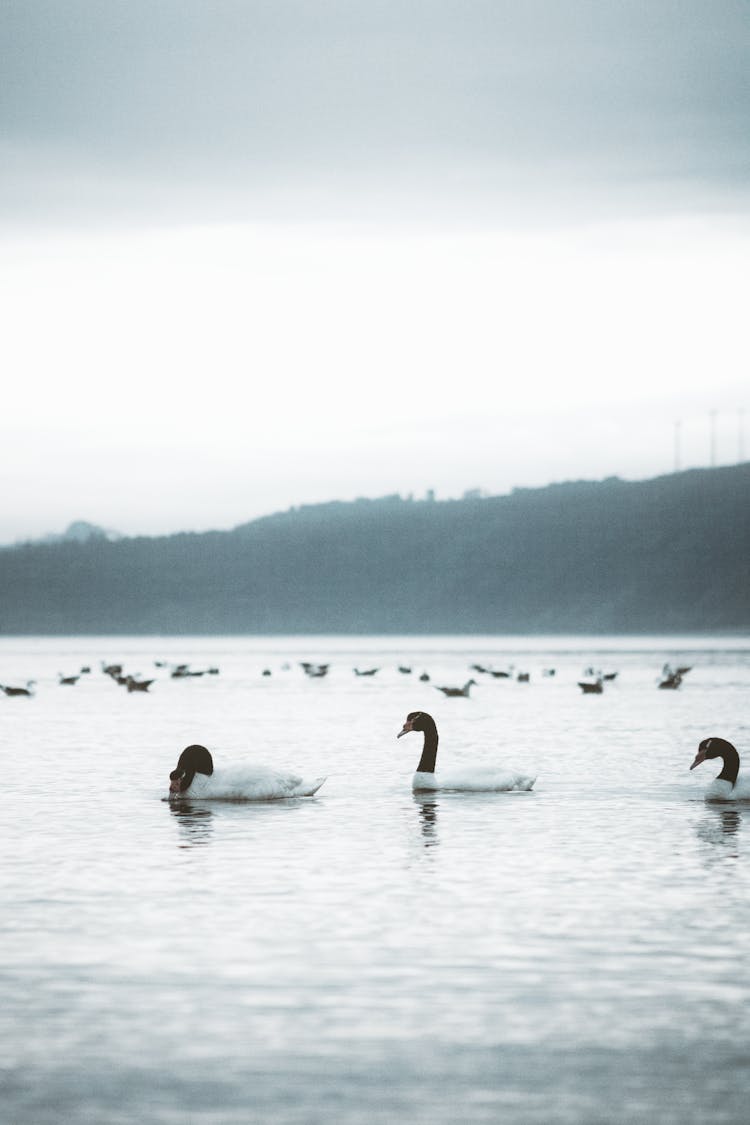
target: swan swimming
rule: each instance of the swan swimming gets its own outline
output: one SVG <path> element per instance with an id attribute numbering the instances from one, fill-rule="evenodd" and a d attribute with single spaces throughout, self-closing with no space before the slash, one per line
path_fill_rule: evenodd
<path id="1" fill-rule="evenodd" d="M 297 774 L 280 772 L 266 767 L 250 764 L 231 765 L 215 770 L 212 757 L 207 748 L 197 743 L 185 748 L 180 755 L 177 766 L 170 774 L 170 799 L 177 798 L 260 801 L 311 796 L 324 784 L 325 777 L 307 781 Z"/>
<path id="2" fill-rule="evenodd" d="M 747 777 L 739 778 L 740 758 L 736 748 L 727 740 L 717 737 L 711 737 L 701 741 L 695 758 L 689 769 L 692 770 L 706 760 L 721 758 L 723 762 L 722 770 L 705 790 L 705 800 L 750 800 L 750 781 Z"/>
<path id="3" fill-rule="evenodd" d="M 476 766 L 470 765 L 436 776 L 435 767 L 438 744 L 438 733 L 435 721 L 427 712 L 410 712 L 397 739 L 412 731 L 422 731 L 424 735 L 422 754 L 412 781 L 412 790 L 419 791 L 448 790 L 474 792 L 531 791 L 536 779 L 513 771 L 496 767 Z"/>

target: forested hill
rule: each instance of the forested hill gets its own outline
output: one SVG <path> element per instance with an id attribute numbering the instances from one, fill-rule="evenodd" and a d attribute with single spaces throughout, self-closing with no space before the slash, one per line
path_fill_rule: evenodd
<path id="1" fill-rule="evenodd" d="M 505 496 L 444 501 L 389 498 L 306 506 L 254 521 L 226 532 L 186 533 L 163 537 L 25 544 L 0 549 L 0 632 L 4 634 L 89 633 L 457 633 L 742 631 L 750 628 L 750 463 L 727 468 L 693 470 L 645 481 L 576 482 L 514 492 Z"/>

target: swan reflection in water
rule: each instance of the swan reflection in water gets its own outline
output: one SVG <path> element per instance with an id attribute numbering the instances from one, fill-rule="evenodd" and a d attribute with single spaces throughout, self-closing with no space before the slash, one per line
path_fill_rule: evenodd
<path id="1" fill-rule="evenodd" d="M 167 802 L 171 813 L 176 818 L 180 832 L 180 838 L 178 846 L 182 848 L 205 845 L 210 841 L 213 829 L 213 810 L 203 804 L 192 803 L 185 800 Z"/>
<path id="2" fill-rule="evenodd" d="M 420 825 L 422 836 L 422 842 L 425 848 L 433 847 L 439 843 L 439 838 L 437 832 L 437 810 L 439 802 L 434 794 L 413 792 L 412 796 L 415 804 L 419 807 Z"/>
<path id="3" fill-rule="evenodd" d="M 696 828 L 696 833 L 701 841 L 723 848 L 722 857 L 737 858 L 739 854 L 739 830 L 742 824 L 742 811 L 737 807 L 723 807 L 716 805 L 710 806 L 706 805 L 707 814 L 699 823 Z"/>

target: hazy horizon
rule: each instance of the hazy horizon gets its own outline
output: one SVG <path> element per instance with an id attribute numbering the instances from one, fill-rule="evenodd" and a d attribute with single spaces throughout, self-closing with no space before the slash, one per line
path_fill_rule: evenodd
<path id="1" fill-rule="evenodd" d="M 231 531 L 238 527 L 256 520 L 309 506 L 343 503 L 374 502 L 396 496 L 405 501 L 422 501 L 439 502 L 477 497 L 487 499 L 509 495 L 515 491 L 543 489 L 567 484 L 600 483 L 613 478 L 630 483 L 644 482 L 657 477 L 673 475 L 677 472 L 687 472 L 712 468 L 730 468 L 745 462 L 737 462 L 724 465 L 689 465 L 644 477 L 623 477 L 617 474 L 596 478 L 567 478 L 531 485 L 517 484 L 499 493 L 476 486 L 451 494 L 442 495 L 432 488 L 420 493 L 402 489 L 386 493 L 330 496 L 290 503 L 284 507 L 254 512 L 228 525 L 210 524 L 203 526 L 177 526 L 149 531 L 116 527 L 110 522 L 99 523 L 82 514 L 73 517 L 63 526 L 50 528 L 6 542 L 0 542 L 0 547 L 13 546 L 25 543 L 60 538 L 80 524 L 93 528 L 114 538 L 147 537 L 159 537 L 182 533 L 193 534 L 215 531 Z"/>

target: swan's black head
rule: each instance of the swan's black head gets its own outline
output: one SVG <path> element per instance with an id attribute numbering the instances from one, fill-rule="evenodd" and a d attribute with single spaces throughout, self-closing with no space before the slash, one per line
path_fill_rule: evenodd
<path id="1" fill-rule="evenodd" d="M 724 767 L 718 778 L 729 781 L 734 786 L 738 774 L 740 761 L 738 752 L 732 744 L 723 738 L 711 737 L 701 741 L 695 759 L 690 767 L 690 771 L 706 760 L 722 758 Z"/>
<path id="2" fill-rule="evenodd" d="M 207 748 L 198 744 L 192 744 L 184 749 L 180 755 L 176 769 L 170 773 L 170 793 L 180 794 L 186 791 L 192 783 L 196 772 L 210 776 L 213 772 L 213 763 L 211 755 Z"/>
<path id="3" fill-rule="evenodd" d="M 438 743 L 438 735 L 436 723 L 430 714 L 422 711 L 416 711 L 408 714 L 402 729 L 397 736 L 398 738 L 411 731 L 419 731 L 425 734 L 421 758 L 417 768 L 417 772 L 434 772 Z"/>
<path id="4" fill-rule="evenodd" d="M 424 732 L 436 728 L 435 722 L 431 715 L 422 711 L 416 711 L 408 714 L 402 729 L 397 736 L 397 739 L 412 731 L 419 731 Z"/>

